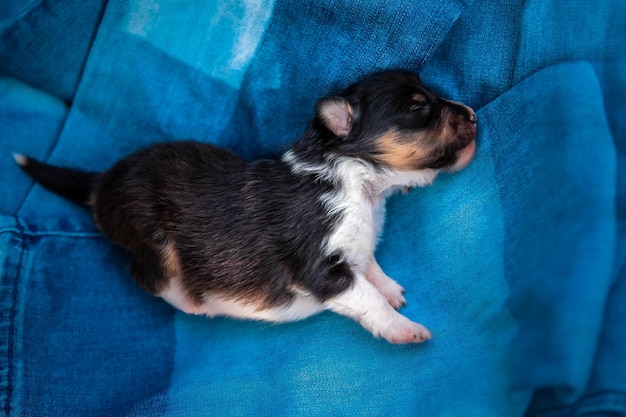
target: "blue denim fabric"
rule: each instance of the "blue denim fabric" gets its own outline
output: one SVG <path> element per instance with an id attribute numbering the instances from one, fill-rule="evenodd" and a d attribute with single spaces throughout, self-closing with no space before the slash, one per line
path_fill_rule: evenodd
<path id="1" fill-rule="evenodd" d="M 6 416 L 183 416 L 216 415 L 511 416 L 626 415 L 626 264 L 626 121 L 625 2 L 541 1 L 331 1 L 195 2 L 176 0 L 80 2 L 60 1 L 10 3 L 0 13 L 0 147 L 0 263 L 0 403 Z M 406 287 L 408 306 L 402 312 L 433 330 L 434 339 L 420 346 L 396 346 L 374 339 L 357 324 L 337 315 L 323 314 L 301 322 L 281 325 L 187 316 L 139 290 L 128 275 L 128 255 L 98 235 L 87 212 L 31 184 L 13 164 L 10 152 L 23 152 L 56 163 L 96 170 L 103 169 L 128 152 L 158 141 L 193 138 L 226 146 L 250 158 L 278 155 L 297 139 L 312 115 L 315 99 L 339 89 L 370 72 L 389 68 L 421 70 L 424 81 L 449 98 L 466 102 L 479 111 L 477 158 L 461 173 L 441 176 L 432 187 L 392 197 L 377 257 L 384 270 Z"/>
<path id="2" fill-rule="evenodd" d="M 98 26 L 106 0 L 93 0 L 86 2 L 67 0 L 32 0 L 19 5 L 13 0 L 8 0 L 0 22 L 0 64 L 2 75 L 20 79 L 65 101 L 71 101 L 81 76 L 83 67 Z"/>
<path id="3" fill-rule="evenodd" d="M 603 269 L 610 268 L 609 275 L 580 262 L 577 251 L 559 251 L 563 256 L 554 258 L 554 262 L 575 265 L 574 272 L 549 274 L 542 265 L 541 274 L 526 275 L 521 282 L 524 286 L 511 294 L 511 308 L 518 304 L 516 316 L 522 322 L 538 324 L 538 330 L 520 335 L 513 345 L 513 351 L 524 357 L 516 374 L 517 385 L 535 388 L 536 394 L 527 414 L 534 416 L 561 416 L 607 412 L 626 415 L 626 348 L 624 329 L 626 314 L 622 304 L 626 294 L 626 126 L 623 116 L 626 112 L 626 50 L 621 39 L 626 30 L 626 4 L 621 1 L 584 2 L 532 1 L 528 2 L 510 2 L 506 5 L 479 3 L 462 15 L 424 70 L 422 75 L 442 87 L 442 91 L 479 107 L 492 100 L 518 82 L 542 69 L 561 62 L 586 61 L 590 78 L 585 84 L 596 84 L 597 94 L 588 96 L 583 106 L 606 119 L 604 123 L 591 116 L 582 116 L 572 124 L 551 127 L 555 138 L 570 136 L 569 130 L 582 130 L 607 125 L 609 130 L 603 134 L 587 133 L 588 141 L 599 147 L 605 137 L 611 138 L 615 149 L 615 161 L 603 161 L 589 154 L 587 164 L 601 171 L 616 163 L 614 205 L 617 237 L 605 241 L 596 251 L 604 251 L 606 258 Z M 530 245 L 545 249 L 546 227 L 542 226 L 523 230 Z M 549 198 L 546 202 L 527 196 L 533 206 L 569 207 L 571 197 L 559 201 Z M 549 113 L 553 115 L 579 111 L 565 102 Z M 584 236 L 577 221 L 562 224 Z M 530 309 L 534 305 L 550 306 L 551 314 Z M 553 236 L 559 240 L 557 248 L 565 247 L 567 241 L 560 233 Z M 525 111 L 514 115 L 520 124 L 528 117 Z M 505 188 L 515 190 L 513 174 Z M 539 90 L 552 89 L 554 83 L 545 83 Z M 536 207 L 528 207 L 526 216 L 534 215 Z M 530 230 L 538 231 L 534 242 Z M 533 129 L 528 131 L 529 139 L 535 135 Z M 542 318 L 551 318 L 547 327 Z M 580 191 L 572 190 L 572 196 L 580 195 Z M 614 218 L 608 213 L 603 216 L 608 219 Z M 567 184 L 559 180 L 558 187 Z M 584 190 L 592 184 L 582 184 Z"/>
<path id="4" fill-rule="evenodd" d="M 2 135 L 0 142 L 0 154 L 4 156 L 0 176 L 0 182 L 8 189 L 0 194 L 0 214 L 16 214 L 19 209 L 32 185 L 31 181 L 24 177 L 23 173 L 15 164 L 11 165 L 6 157 L 17 151 L 30 154 L 37 158 L 46 159 L 55 141 L 61 130 L 68 111 L 67 107 L 63 101 L 34 89 L 14 79 L 0 77 L 0 131 Z"/>

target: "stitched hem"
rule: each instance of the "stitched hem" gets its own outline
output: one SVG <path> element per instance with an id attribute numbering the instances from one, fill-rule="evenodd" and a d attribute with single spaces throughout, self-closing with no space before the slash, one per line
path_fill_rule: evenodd
<path id="1" fill-rule="evenodd" d="M 3 219 L 1 223 L 13 223 L 11 228 L 3 227 L 11 235 L 0 237 L 0 251 L 4 256 L 0 261 L 2 266 L 0 278 L 0 316 L 1 320 L 0 327 L 0 362 L 2 371 L 0 375 L 0 402 L 4 416 L 18 415 L 17 406 L 14 395 L 18 391 L 15 386 L 19 384 L 18 376 L 20 372 L 19 363 L 16 359 L 15 353 L 19 346 L 19 324 L 22 318 L 22 313 L 19 307 L 19 292 L 21 277 L 20 265 L 24 254 L 24 247 L 20 224 L 14 219 Z"/>
<path id="2" fill-rule="evenodd" d="M 0 216 L 0 288 L 0 416 L 5 417 L 21 415 L 20 407 L 21 401 L 19 397 L 21 391 L 20 385 L 22 369 L 19 355 L 21 350 L 23 310 L 24 300 L 19 290 L 24 287 L 21 265 L 28 249 L 24 243 L 24 238 L 30 236 L 52 236 L 94 238 L 104 238 L 101 234 L 96 231 L 93 224 L 77 219 L 47 218 L 26 222 L 18 217 L 10 216 Z"/>
<path id="3" fill-rule="evenodd" d="M 0 233 L 16 233 L 27 236 L 61 236 L 74 237 L 103 238 L 102 234 L 98 231 L 90 218 L 80 218 L 76 217 L 64 218 L 58 217 L 38 218 L 34 218 L 26 220 L 18 216 L 4 216 L 0 215 Z"/>

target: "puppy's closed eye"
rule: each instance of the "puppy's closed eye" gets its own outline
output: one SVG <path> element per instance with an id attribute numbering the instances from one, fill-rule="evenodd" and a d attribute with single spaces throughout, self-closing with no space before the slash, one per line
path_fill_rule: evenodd
<path id="1" fill-rule="evenodd" d="M 414 94 L 411 96 L 411 100 L 409 108 L 410 111 L 415 112 L 429 110 L 431 106 L 431 104 L 425 96 L 421 94 Z"/>
<path id="2" fill-rule="evenodd" d="M 426 102 L 420 102 L 422 103 L 412 104 L 409 108 L 409 110 L 414 111 L 412 112 L 423 110 L 428 110 L 430 106 L 430 104 Z"/>

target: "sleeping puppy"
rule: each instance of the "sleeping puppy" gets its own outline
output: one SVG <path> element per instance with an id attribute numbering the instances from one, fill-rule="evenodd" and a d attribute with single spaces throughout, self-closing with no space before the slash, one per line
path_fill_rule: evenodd
<path id="1" fill-rule="evenodd" d="M 383 223 L 386 198 L 395 190 L 431 184 L 440 171 L 457 171 L 467 166 L 475 153 L 476 115 L 470 107 L 440 98 L 424 86 L 417 75 L 403 72 L 384 72 L 360 81 L 336 96 L 321 99 L 316 105 L 316 114 L 297 143 L 278 160 L 246 161 L 226 149 L 191 141 L 159 144 L 137 151 L 100 174 L 51 166 L 21 155 L 14 156 L 21 168 L 40 184 L 65 198 L 91 207 L 96 225 L 109 238 L 132 252 L 131 274 L 143 289 L 187 313 L 213 317 L 219 315 L 276 322 L 295 321 L 327 309 L 352 318 L 377 337 L 382 337 L 392 343 L 419 343 L 432 337 L 428 329 L 395 311 L 404 305 L 403 288 L 381 270 L 373 255 Z"/>

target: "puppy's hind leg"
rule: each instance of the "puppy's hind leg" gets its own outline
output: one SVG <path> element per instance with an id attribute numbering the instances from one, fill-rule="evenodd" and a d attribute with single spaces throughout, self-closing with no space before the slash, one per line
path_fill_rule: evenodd
<path id="1" fill-rule="evenodd" d="M 202 314 L 213 315 L 207 305 L 202 306 L 191 298 L 181 283 L 181 271 L 176 251 L 173 244 L 165 244 L 159 249 L 154 249 L 151 245 L 143 244 L 132 249 L 131 273 L 141 288 L 151 294 L 161 298 L 171 305 L 184 313 L 196 315 Z"/>
<path id="2" fill-rule="evenodd" d="M 366 273 L 366 279 L 377 288 L 393 308 L 398 309 L 406 305 L 406 301 L 403 295 L 404 291 L 403 287 L 399 285 L 396 281 L 386 275 L 373 257 L 368 265 Z"/>
<path id="3" fill-rule="evenodd" d="M 330 310 L 352 318 L 358 322 L 376 337 L 382 337 L 394 344 L 420 343 L 431 338 L 431 332 L 420 324 L 411 321 L 397 312 L 388 302 L 382 294 L 364 277 L 356 274 L 353 285 L 347 290 L 325 302 L 325 306 Z"/>

